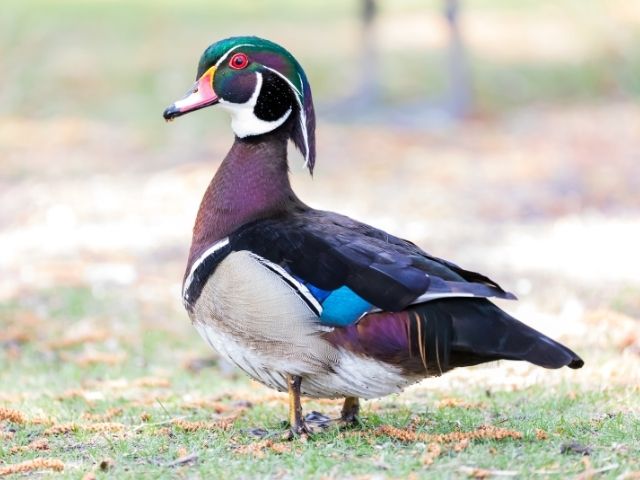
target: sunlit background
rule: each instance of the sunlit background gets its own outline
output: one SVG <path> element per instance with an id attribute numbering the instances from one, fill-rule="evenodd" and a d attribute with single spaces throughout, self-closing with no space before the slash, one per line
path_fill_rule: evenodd
<path id="1" fill-rule="evenodd" d="M 229 385 L 264 393 L 217 361 L 191 327 L 179 298 L 193 220 L 202 194 L 233 139 L 225 112 L 211 107 L 166 125 L 161 112 L 193 84 L 198 58 L 206 46 L 226 36 L 252 34 L 272 39 L 289 49 L 304 67 L 311 83 L 318 114 L 318 159 L 313 180 L 305 173 L 299 153 L 290 150 L 291 179 L 300 197 L 314 207 L 337 210 L 410 239 L 429 252 L 491 276 L 519 296 L 520 302 L 500 304 L 524 321 L 563 341 L 582 355 L 588 365 L 581 371 L 549 372 L 529 366 L 504 363 L 455 373 L 417 388 L 465 388 L 466 384 L 512 388 L 538 382 L 568 382 L 597 390 L 604 385 L 638 385 L 640 369 L 640 4 L 627 0 L 468 0 L 447 13 L 441 0 L 379 0 L 363 15 L 364 1 L 59 0 L 3 0 L 0 9 L 0 405 L 25 405 L 30 412 L 46 411 L 46 397 L 72 391 L 99 401 L 118 394 L 105 380 L 155 377 L 178 399 L 188 387 L 205 393 Z"/>

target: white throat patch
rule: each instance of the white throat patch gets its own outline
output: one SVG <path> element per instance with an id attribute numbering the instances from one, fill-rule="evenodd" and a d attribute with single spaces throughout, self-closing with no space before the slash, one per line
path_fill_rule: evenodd
<path id="1" fill-rule="evenodd" d="M 229 102 L 221 98 L 219 105 L 229 111 L 231 115 L 231 126 L 235 134 L 240 138 L 267 133 L 281 126 L 287 119 L 293 110 L 290 107 L 283 116 L 276 120 L 272 121 L 266 121 L 258 118 L 254 112 L 254 108 L 257 102 L 263 82 L 262 73 L 256 72 L 257 80 L 255 89 L 252 95 L 247 102 L 241 104 Z"/>

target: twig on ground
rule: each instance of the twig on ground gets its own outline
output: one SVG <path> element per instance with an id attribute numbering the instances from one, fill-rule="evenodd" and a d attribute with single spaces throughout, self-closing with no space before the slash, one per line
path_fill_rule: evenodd
<path id="1" fill-rule="evenodd" d="M 501 476 L 510 477 L 519 475 L 519 471 L 505 470 L 491 470 L 474 467 L 462 466 L 458 470 L 462 473 L 466 474 L 474 478 L 485 478 L 491 476 Z"/>
<path id="2" fill-rule="evenodd" d="M 192 453 L 187 455 L 179 458 L 174 461 L 164 464 L 163 466 L 168 468 L 173 467 L 194 461 L 198 459 L 198 454 L 195 452 Z"/>
<path id="3" fill-rule="evenodd" d="M 158 399 L 156 396 L 156 401 L 161 407 L 165 413 L 165 414 L 169 416 L 170 414 L 161 401 L 159 397 Z"/>
<path id="4" fill-rule="evenodd" d="M 136 432 L 146 427 L 150 427 L 161 426 L 171 424 L 178 420 L 182 420 L 188 417 L 187 415 L 181 415 L 183 416 L 174 417 L 170 419 L 158 422 L 150 423 L 143 423 L 139 425 L 133 429 L 133 432 Z"/>
<path id="5" fill-rule="evenodd" d="M 585 464 L 586 469 L 575 477 L 576 480 L 592 480 L 595 476 L 613 469 L 618 468 L 619 464 L 613 464 L 609 465 L 596 469 L 591 468 L 590 462 L 586 461 Z"/>

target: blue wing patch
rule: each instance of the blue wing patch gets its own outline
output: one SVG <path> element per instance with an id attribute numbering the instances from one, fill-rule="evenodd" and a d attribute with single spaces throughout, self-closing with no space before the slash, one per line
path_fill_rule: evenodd
<path id="1" fill-rule="evenodd" d="M 294 276 L 296 280 L 305 286 L 322 307 L 322 311 L 320 317 L 320 322 L 324 325 L 342 327 L 355 323 L 360 319 L 362 315 L 368 312 L 373 306 L 346 286 L 330 291 L 320 289 L 298 277 Z"/>
<path id="2" fill-rule="evenodd" d="M 372 305 L 347 287 L 343 286 L 330 293 L 322 303 L 323 309 L 320 319 L 323 324 L 334 326 L 346 326 L 355 323 L 361 316 L 372 308 Z"/>

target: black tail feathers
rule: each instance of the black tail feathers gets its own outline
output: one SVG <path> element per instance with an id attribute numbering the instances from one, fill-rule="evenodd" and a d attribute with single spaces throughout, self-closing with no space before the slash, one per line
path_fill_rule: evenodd
<path id="1" fill-rule="evenodd" d="M 409 334 L 412 353 L 420 356 L 425 367 L 429 366 L 429 370 L 441 373 L 456 367 L 468 366 L 500 359 L 523 360 L 547 368 L 560 368 L 566 366 L 574 369 L 581 368 L 584 363 L 580 357 L 568 348 L 515 319 L 486 299 L 471 299 L 453 298 L 428 302 L 415 307 L 410 311 Z M 436 354 L 427 355 L 428 351 Z"/>

